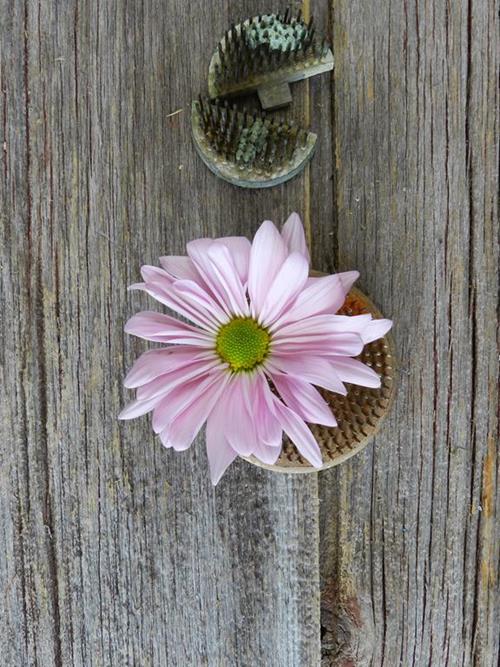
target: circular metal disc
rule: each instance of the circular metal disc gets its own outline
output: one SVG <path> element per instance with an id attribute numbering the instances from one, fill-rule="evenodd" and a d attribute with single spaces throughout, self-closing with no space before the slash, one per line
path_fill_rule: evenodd
<path id="1" fill-rule="evenodd" d="M 291 159 L 285 162 L 271 171 L 260 171 L 253 168 L 244 169 L 235 163 L 221 157 L 210 145 L 201 127 L 196 107 L 197 102 L 194 102 L 191 116 L 194 145 L 199 155 L 207 167 L 218 177 L 234 185 L 252 189 L 272 187 L 283 183 L 291 179 L 300 173 L 311 159 L 314 153 L 317 137 L 314 133 L 308 132 L 305 145 L 297 146 Z"/>

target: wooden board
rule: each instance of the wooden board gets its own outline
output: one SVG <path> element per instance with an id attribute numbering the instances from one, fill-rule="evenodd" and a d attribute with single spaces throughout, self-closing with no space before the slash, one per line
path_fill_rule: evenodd
<path id="1" fill-rule="evenodd" d="M 1 291 L 0 402 L 0 654 L 5 665 L 101 665 L 314 667 L 318 665 L 495 665 L 498 652 L 496 609 L 498 548 L 495 541 L 498 357 L 496 326 L 498 259 L 495 176 L 496 88 L 495 8 L 493 1 L 390 3 L 306 2 L 305 7 L 332 36 L 336 72 L 292 86 L 292 115 L 318 133 L 317 155 L 300 178 L 266 192 L 244 192 L 216 179 L 199 160 L 190 140 L 189 103 L 205 88 L 208 63 L 215 44 L 231 21 L 266 10 L 255 0 L 234 4 L 178 1 L 0 0 L 0 250 Z M 262 218 L 282 221 L 292 209 L 304 214 L 317 270 L 360 268 L 362 288 L 397 324 L 394 332 L 403 372 L 395 409 L 373 445 L 353 461 L 318 477 L 276 475 L 238 461 L 214 491 L 209 480 L 202 437 L 188 453 L 166 452 L 152 436 L 147 419 L 120 425 L 115 416 L 128 397 L 121 384 L 125 371 L 146 345 L 123 336 L 123 323 L 133 312 L 151 305 L 144 295 L 126 293 L 126 285 L 137 280 L 140 263 L 153 263 L 162 252 L 182 252 L 186 241 L 200 235 L 253 234 Z"/>
<path id="2" fill-rule="evenodd" d="M 338 269 L 358 268 L 362 274 L 360 286 L 395 323 L 394 332 L 401 370 L 400 384 L 392 414 L 373 445 L 351 461 L 320 476 L 321 522 L 321 561 L 325 665 L 442 666 L 470 665 L 492 667 L 498 661 L 498 510 L 496 453 L 498 445 L 498 231 L 496 179 L 498 28 L 494 2 L 356 2 L 337 0 L 331 6 L 336 69 L 332 87 L 335 173 L 335 262 Z"/>
<path id="3" fill-rule="evenodd" d="M 205 235 L 253 234 L 262 220 L 272 215 L 278 222 L 303 205 L 304 178 L 266 194 L 243 192 L 215 178 L 196 155 L 190 135 L 190 103 L 205 88 L 208 65 L 214 44 L 232 19 L 227 5 L 215 13 L 206 2 L 193 3 L 188 12 L 184 0 L 145 2 L 12 2 L 1 1 L 1 123 L 6 141 L 1 163 L 2 233 L 2 463 L 0 469 L 1 612 L 0 652 L 5 666 L 58 665 L 224 666 L 237 664 L 315 665 L 320 659 L 317 480 L 315 476 L 299 479 L 274 475 L 243 462 L 234 465 L 214 492 L 210 482 L 202 437 L 191 450 L 179 455 L 164 450 L 152 434 L 148 418 L 125 424 L 117 422 L 117 412 L 131 396 L 121 388 L 125 370 L 147 345 L 122 334 L 125 320 L 136 311 L 152 305 L 144 295 L 128 294 L 125 287 L 138 279 L 140 264 L 156 262 L 160 253 L 182 253 L 187 240 Z M 258 11 L 257 2 L 247 2 L 249 13 Z"/>

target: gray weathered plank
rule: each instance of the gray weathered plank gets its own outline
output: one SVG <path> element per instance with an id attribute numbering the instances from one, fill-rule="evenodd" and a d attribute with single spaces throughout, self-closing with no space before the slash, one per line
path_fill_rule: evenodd
<path id="1" fill-rule="evenodd" d="M 498 530 L 494 514 L 498 510 L 496 453 L 498 440 L 498 232 L 496 178 L 498 123 L 497 71 L 498 67 L 498 22 L 493 1 L 350 2 L 337 0 L 331 5 L 336 66 L 333 83 L 337 269 L 360 268 L 362 287 L 393 320 L 401 368 L 400 386 L 393 412 L 373 447 L 343 466 L 320 476 L 321 522 L 321 572 L 324 584 L 323 611 L 325 665 L 373 665 L 494 666 L 498 659 Z M 332 256 L 328 249 L 323 263 L 328 267 Z"/>
<path id="2" fill-rule="evenodd" d="M 133 312 L 150 305 L 144 296 L 126 294 L 126 285 L 137 280 L 140 263 L 153 263 L 162 252 L 182 252 L 186 240 L 201 235 L 252 234 L 265 216 L 281 221 L 290 210 L 304 208 L 305 177 L 267 193 L 243 192 L 217 180 L 199 161 L 190 142 L 189 103 L 204 86 L 212 47 L 234 16 L 228 2 L 214 10 L 208 3 L 152 0 L 147 2 L 1 1 L 1 115 L 5 144 L 1 162 L 2 333 L 1 359 L 2 409 L 0 512 L 2 619 L 0 650 L 5 665 L 173 665 L 316 665 L 320 661 L 317 478 L 278 476 L 242 463 L 235 464 L 214 492 L 210 484 L 202 439 L 186 454 L 167 453 L 153 437 L 147 419 L 120 426 L 115 417 L 128 397 L 120 386 L 125 370 L 146 346 L 123 336 L 123 323 Z M 246 15 L 262 8 L 250 0 L 237 9 Z M 293 113 L 303 113 L 299 98 Z"/>

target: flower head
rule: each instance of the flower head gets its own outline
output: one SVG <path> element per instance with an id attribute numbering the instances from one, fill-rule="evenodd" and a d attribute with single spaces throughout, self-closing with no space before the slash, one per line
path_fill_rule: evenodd
<path id="1" fill-rule="evenodd" d="M 125 328 L 126 332 L 166 346 L 144 353 L 136 362 L 125 379 L 125 387 L 137 389 L 136 400 L 122 411 L 120 419 L 129 419 L 153 411 L 153 428 L 165 446 L 180 451 L 188 448 L 206 421 L 206 442 L 212 480 L 215 485 L 235 457 L 253 455 L 265 464 L 275 463 L 281 452 L 283 432 L 287 434 L 304 457 L 316 468 L 322 465 L 321 451 L 306 423 L 336 426 L 335 417 L 316 387 L 346 395 L 345 382 L 371 387 L 380 387 L 380 377 L 357 359 L 364 345 L 385 335 L 392 323 L 386 319 L 373 320 L 370 315 L 348 316 L 336 315 L 358 275 L 355 271 L 320 277 L 309 277 L 309 258 L 302 224 L 297 214 L 291 214 L 280 234 L 272 222 L 264 221 L 251 243 L 244 237 L 196 240 L 187 244 L 187 256 L 160 257 L 161 267 L 142 266 L 143 282 L 130 287 L 145 291 L 188 322 L 157 312 L 142 312 L 131 318 Z"/>

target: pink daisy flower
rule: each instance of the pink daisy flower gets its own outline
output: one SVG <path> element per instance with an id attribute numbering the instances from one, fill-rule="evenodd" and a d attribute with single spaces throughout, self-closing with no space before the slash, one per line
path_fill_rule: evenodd
<path id="1" fill-rule="evenodd" d="M 143 281 L 129 288 L 143 290 L 188 321 L 182 321 L 158 312 L 140 312 L 126 323 L 125 332 L 166 346 L 143 353 L 126 376 L 125 386 L 137 390 L 136 399 L 121 412 L 120 419 L 130 419 L 152 411 L 152 425 L 165 447 L 180 451 L 188 449 L 206 421 L 206 443 L 212 481 L 215 485 L 236 456 L 254 456 L 265 464 L 274 464 L 281 452 L 284 431 L 304 457 L 315 467 L 322 467 L 321 450 L 306 423 L 315 423 L 331 427 L 336 426 L 335 416 L 315 386 L 346 395 L 345 382 L 376 388 L 380 386 L 380 378 L 373 370 L 356 359 L 365 344 L 384 336 L 393 324 L 387 319 L 372 320 L 371 315 L 341 316 L 336 314 L 359 273 L 354 271 L 321 277 L 309 277 L 309 257 L 302 225 L 298 214 L 292 214 L 280 233 L 271 221 L 264 221 L 251 243 L 245 237 L 205 238 L 187 243 L 187 256 L 169 256 L 160 258 L 161 267 L 142 266 Z"/>

